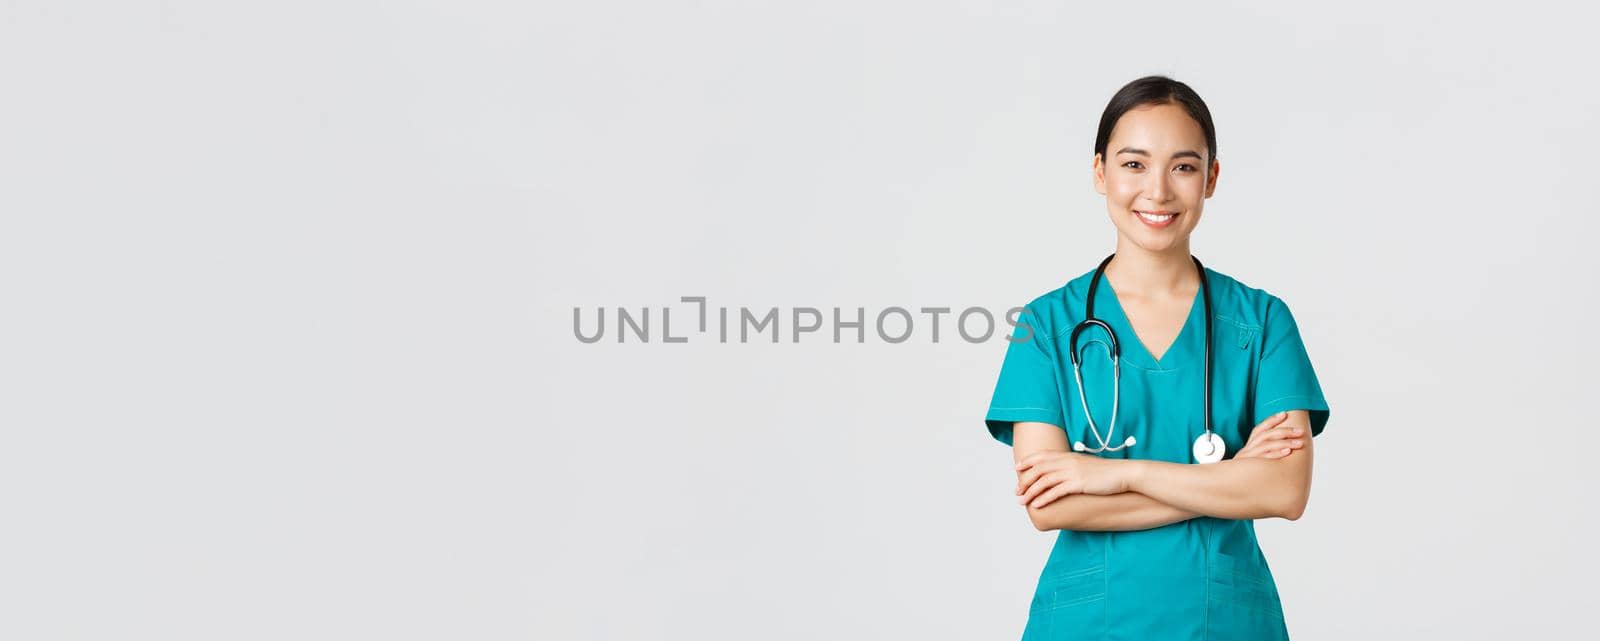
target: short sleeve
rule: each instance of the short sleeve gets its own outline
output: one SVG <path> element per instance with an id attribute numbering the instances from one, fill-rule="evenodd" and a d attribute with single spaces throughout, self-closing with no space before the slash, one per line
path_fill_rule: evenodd
<path id="1" fill-rule="evenodd" d="M 1255 383 L 1253 425 L 1280 411 L 1303 409 L 1309 411 L 1313 436 L 1320 434 L 1329 419 L 1330 413 L 1296 322 L 1287 305 L 1276 297 L 1270 297 L 1263 330 L 1263 345 Z"/>
<path id="2" fill-rule="evenodd" d="M 1059 427 L 1065 425 L 1063 410 L 1057 384 L 1055 362 L 1047 354 L 1043 344 L 1048 338 L 1035 329 L 1036 325 L 1030 312 L 1024 311 L 1019 317 L 1004 358 L 985 421 L 990 434 L 996 439 L 1010 447 L 1013 443 L 1014 422 L 1027 421 L 1048 423 Z"/>

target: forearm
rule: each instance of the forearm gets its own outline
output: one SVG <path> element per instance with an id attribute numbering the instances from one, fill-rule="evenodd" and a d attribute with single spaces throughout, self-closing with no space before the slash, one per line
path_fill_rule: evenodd
<path id="1" fill-rule="evenodd" d="M 1300 479 L 1295 467 L 1282 460 L 1248 458 L 1227 460 L 1211 464 L 1182 464 L 1149 460 L 1131 460 L 1126 463 L 1135 467 L 1128 488 L 1174 508 L 1212 517 L 1231 519 L 1253 519 L 1275 517 L 1297 519 L 1305 503 L 1306 479 Z"/>
<path id="2" fill-rule="evenodd" d="M 1176 508 L 1136 491 L 1109 495 L 1073 494 L 1055 500 L 1040 508 L 1027 508 L 1031 519 L 1038 530 L 1113 531 L 1124 531 L 1148 529 L 1193 518 L 1199 514 Z"/>

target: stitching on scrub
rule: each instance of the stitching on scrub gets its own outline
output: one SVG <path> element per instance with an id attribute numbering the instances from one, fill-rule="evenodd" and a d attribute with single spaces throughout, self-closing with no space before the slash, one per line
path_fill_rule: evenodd
<path id="1" fill-rule="evenodd" d="M 1235 342 L 1234 345 L 1241 349 L 1245 349 L 1249 347 L 1250 342 L 1262 333 L 1262 327 L 1245 323 L 1221 314 L 1214 314 L 1215 318 L 1234 326 L 1239 336 L 1243 338 L 1242 344 Z"/>
<path id="2" fill-rule="evenodd" d="M 1274 599 L 1271 594 L 1260 590 L 1250 590 L 1248 586 L 1241 588 L 1233 586 L 1234 588 L 1212 596 L 1209 601 L 1226 607 L 1242 609 L 1269 615 L 1279 619 L 1284 618 L 1281 600 Z"/>
<path id="3" fill-rule="evenodd" d="M 1110 623 L 1109 616 L 1111 608 L 1109 607 L 1102 608 L 1103 622 L 1105 629 L 1110 629 Z M 1103 556 L 1103 564 L 1109 564 L 1109 552 L 1104 540 L 1102 538 L 1101 545 Z M 1109 573 L 1102 574 L 1103 586 L 1103 593 L 1109 596 Z M 1111 536 L 1115 533 L 1107 533 Z"/>
<path id="4" fill-rule="evenodd" d="M 1257 570 L 1243 564 L 1238 561 L 1231 563 L 1232 568 L 1226 572 L 1214 574 L 1211 579 L 1220 583 L 1225 575 L 1236 584 L 1241 581 L 1263 587 L 1271 587 L 1275 590 L 1275 585 L 1269 577 L 1269 572 Z"/>
<path id="5" fill-rule="evenodd" d="M 1262 329 L 1262 326 L 1247 323 L 1222 314 L 1212 314 L 1216 319 L 1223 320 L 1231 323 L 1242 328 L 1258 330 Z"/>
<path id="6" fill-rule="evenodd" d="M 991 409 L 995 411 L 1010 410 L 1037 410 L 1051 412 L 1055 412 L 1055 408 L 1029 407 L 999 407 Z"/>
<path id="7" fill-rule="evenodd" d="M 1263 586 L 1267 586 L 1276 587 L 1271 581 L 1259 573 L 1252 570 L 1245 569 L 1245 570 L 1236 569 L 1232 574 L 1233 579 L 1237 582 L 1241 580 Z"/>
<path id="8" fill-rule="evenodd" d="M 1317 397 L 1305 395 L 1292 395 L 1271 400 L 1262 404 L 1264 406 L 1269 406 L 1273 404 L 1289 400 L 1302 398 L 1310 400 L 1317 400 Z M 1301 409 L 1314 409 L 1312 408 L 1298 408 Z M 1323 410 L 1317 409 L 1318 412 Z"/>
<path id="9" fill-rule="evenodd" d="M 1106 599 L 1106 595 L 1104 594 L 1094 595 L 1095 596 L 1084 597 L 1064 602 L 1059 602 L 1055 603 L 1049 607 L 1043 609 L 1047 611 L 1082 605 Z"/>
<path id="10" fill-rule="evenodd" d="M 1266 615 L 1274 619 L 1283 620 L 1285 616 L 1281 606 L 1274 608 L 1270 602 L 1263 604 L 1258 604 L 1247 598 L 1235 593 L 1232 600 L 1219 595 L 1208 599 L 1211 603 L 1228 608 L 1236 608 Z M 1208 608 L 1208 620 L 1210 608 Z"/>
<path id="11" fill-rule="evenodd" d="M 1034 312 L 1032 308 L 1025 305 L 1024 308 L 1029 316 L 1035 321 L 1028 324 L 1031 332 L 1029 342 L 1034 344 L 1035 348 L 1039 350 L 1042 355 L 1049 356 L 1041 346 L 1041 342 L 1034 339 L 1049 337 L 1053 347 L 1056 342 L 1054 338 L 1060 336 L 1059 332 L 1053 337 L 1039 331 L 1038 320 L 1044 317 Z M 1019 314 L 1019 320 L 1021 320 L 1021 314 Z"/>
<path id="12" fill-rule="evenodd" d="M 1065 574 L 1053 575 L 1041 583 L 1041 585 L 1052 585 L 1068 579 L 1084 576 L 1099 571 L 1105 571 L 1105 566 L 1095 566 L 1072 571 Z"/>
<path id="13" fill-rule="evenodd" d="M 1210 618 L 1210 602 L 1212 594 L 1211 589 L 1211 577 L 1214 571 L 1214 562 L 1209 554 L 1205 556 L 1207 572 L 1207 580 L 1205 585 L 1207 597 L 1207 603 L 1205 621 L 1203 628 L 1205 638 L 1209 640 L 1209 634 L 1211 627 L 1209 622 Z M 1203 539 L 1205 530 L 1202 523 L 1201 533 Z M 1209 543 L 1202 542 L 1208 546 Z"/>

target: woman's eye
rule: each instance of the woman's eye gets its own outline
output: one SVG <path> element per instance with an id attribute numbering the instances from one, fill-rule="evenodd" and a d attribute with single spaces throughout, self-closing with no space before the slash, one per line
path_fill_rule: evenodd
<path id="1" fill-rule="evenodd" d="M 1138 169 L 1140 164 L 1138 161 L 1130 161 L 1123 163 L 1123 167 L 1133 168 L 1134 169 Z M 1130 167 L 1131 164 L 1134 167 Z"/>
<path id="2" fill-rule="evenodd" d="M 1179 168 L 1185 168 L 1184 171 L 1191 172 L 1196 170 L 1194 166 L 1186 163 L 1179 165 Z"/>

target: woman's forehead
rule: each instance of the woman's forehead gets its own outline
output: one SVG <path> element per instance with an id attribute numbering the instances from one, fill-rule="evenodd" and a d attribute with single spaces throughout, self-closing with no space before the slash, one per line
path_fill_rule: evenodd
<path id="1" fill-rule="evenodd" d="M 1148 152 L 1172 150 L 1187 148 L 1203 150 L 1205 146 L 1205 136 L 1200 124 L 1178 105 L 1162 104 L 1130 109 L 1119 118 L 1109 138 L 1108 153 L 1113 154 L 1119 153 L 1124 147 L 1132 147 Z"/>

